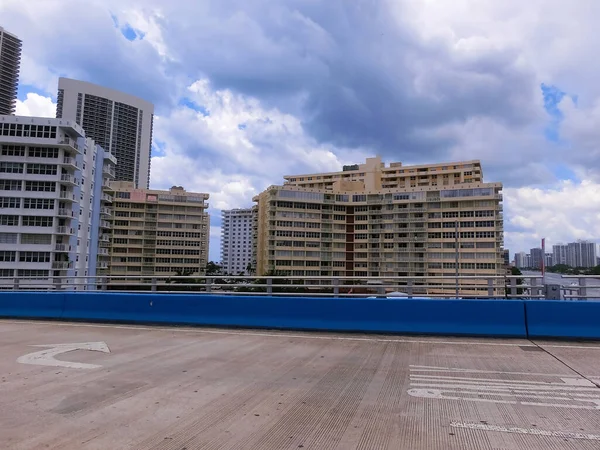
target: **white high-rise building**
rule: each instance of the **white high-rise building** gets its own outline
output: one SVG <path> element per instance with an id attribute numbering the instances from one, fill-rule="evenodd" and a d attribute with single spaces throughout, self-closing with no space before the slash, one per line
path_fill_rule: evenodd
<path id="1" fill-rule="evenodd" d="M 19 38 L 0 27 L 0 115 L 6 115 L 13 114 L 15 110 L 17 95 L 20 65 L 22 43 Z"/>
<path id="2" fill-rule="evenodd" d="M 146 101 L 131 95 L 101 86 L 81 81 L 65 78 L 59 78 L 56 117 L 73 120 L 84 128 L 87 137 L 94 139 L 96 143 L 108 152 L 114 154 L 118 162 L 116 169 L 116 180 L 132 182 L 137 189 L 145 189 L 149 187 L 154 105 Z"/>
<path id="3" fill-rule="evenodd" d="M 236 275 L 241 272 L 248 273 L 247 269 L 252 260 L 252 209 L 243 209 L 223 210 L 221 215 L 222 221 L 221 248 L 221 260 L 222 270 L 226 273 Z"/>
<path id="4" fill-rule="evenodd" d="M 40 284 L 66 284 L 68 276 L 95 276 L 103 185 L 110 176 L 103 178 L 104 166 L 114 174 L 115 158 L 85 136 L 83 129 L 73 121 L 62 119 L 39 118 L 16 116 L 0 116 L 0 276 L 13 279 L 38 278 Z M 86 280 L 82 279 L 78 284 L 85 285 Z"/>
<path id="5" fill-rule="evenodd" d="M 588 268 L 595 267 L 597 262 L 597 250 L 595 242 L 580 241 L 567 244 L 567 265 L 574 267 L 579 267 Z"/>
<path id="6" fill-rule="evenodd" d="M 554 265 L 556 265 L 560 264 L 564 265 L 568 264 L 567 259 L 567 245 L 562 244 L 558 243 L 560 244 L 553 245 L 552 250 L 553 248 L 553 259 Z"/>
<path id="7" fill-rule="evenodd" d="M 519 269 L 528 267 L 527 261 L 527 257 L 528 255 L 524 252 L 517 252 L 519 253 L 515 253 L 515 266 Z"/>

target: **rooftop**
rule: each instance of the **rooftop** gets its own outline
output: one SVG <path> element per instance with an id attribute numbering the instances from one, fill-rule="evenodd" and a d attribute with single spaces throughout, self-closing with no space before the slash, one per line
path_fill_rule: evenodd
<path id="1" fill-rule="evenodd" d="M 235 449 L 444 449 L 598 449 L 600 438 L 600 345 L 546 341 L 485 339 L 400 337 L 372 335 L 288 332 L 1 320 L 0 395 L 0 433 L 7 448 L 68 448 L 91 449 L 123 448 L 188 449 L 204 448 Z"/>

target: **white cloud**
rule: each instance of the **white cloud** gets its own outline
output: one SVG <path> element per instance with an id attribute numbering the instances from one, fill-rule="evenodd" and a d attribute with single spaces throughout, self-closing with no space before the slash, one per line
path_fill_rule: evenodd
<path id="1" fill-rule="evenodd" d="M 152 187 L 177 185 L 211 194 L 211 210 L 251 205 L 251 197 L 286 174 L 336 170 L 343 164 L 357 162 L 377 152 L 386 152 L 385 159 L 412 162 L 481 159 L 486 180 L 505 182 L 507 229 L 508 246 L 530 248 L 543 233 L 550 239 L 568 240 L 583 236 L 598 236 L 595 215 L 600 209 L 593 196 L 600 180 L 600 63 L 594 58 L 600 1 L 584 0 L 569 3 L 562 0 L 457 0 L 447 2 L 437 0 L 381 2 L 363 16 L 359 2 L 277 2 L 222 0 L 216 1 L 106 0 L 2 0 L 0 14 L 7 26 L 24 40 L 21 82 L 54 97 L 58 75 L 85 79 L 147 98 L 157 104 L 155 139 L 162 151 L 152 159 Z M 542 102 L 540 83 L 554 85 L 579 99 L 576 104 L 567 98 L 559 105 L 565 117 L 560 126 L 561 145 L 546 141 L 543 133 L 550 120 Z M 30 93 L 18 106 L 18 114 L 54 116 L 52 99 Z M 121 29 L 128 25 L 140 34 L 130 43 L 112 23 L 114 14 Z M 210 112 L 209 116 L 177 104 L 183 95 Z M 562 183 L 556 178 L 574 171 L 583 183 Z M 576 199 L 590 197 L 588 208 L 575 209 Z M 390 9 L 395 15 L 394 30 L 386 20 Z M 64 21 L 68 10 L 69 26 L 55 27 Z M 338 20 L 341 11 L 347 22 Z"/>
<path id="2" fill-rule="evenodd" d="M 38 94 L 29 92 L 27 95 L 25 100 L 23 101 L 18 100 L 16 107 L 16 114 L 19 115 L 41 117 L 56 117 L 56 105 L 51 98 L 42 96 Z"/>
<path id="3" fill-rule="evenodd" d="M 569 242 L 579 239 L 589 239 L 597 242 L 600 241 L 600 184 L 589 180 L 585 180 L 579 183 L 571 181 L 564 181 L 552 188 L 544 190 L 537 188 L 526 187 L 505 189 L 505 212 L 506 246 L 514 252 L 525 251 L 534 246 L 538 247 L 542 237 L 547 238 L 547 244 L 551 245 L 560 242 Z"/>

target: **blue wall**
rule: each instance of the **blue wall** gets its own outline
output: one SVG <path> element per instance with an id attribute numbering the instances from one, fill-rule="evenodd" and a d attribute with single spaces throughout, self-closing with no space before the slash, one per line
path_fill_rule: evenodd
<path id="1" fill-rule="evenodd" d="M 173 324 L 189 324 L 213 326 L 367 332 L 409 334 L 482 336 L 533 338 L 575 338 L 600 339 L 600 302 L 496 300 L 445 300 L 276 297 L 263 296 L 257 297 L 174 294 L 138 294 L 87 292 L 40 293 L 26 292 L 0 292 L 0 317 L 4 317 Z"/>
<path id="2" fill-rule="evenodd" d="M 95 154 L 94 169 L 94 188 L 92 192 L 93 199 L 92 210 L 92 216 L 90 222 L 90 236 L 89 234 L 90 243 L 88 269 L 88 275 L 95 276 L 97 272 L 97 257 L 98 253 L 100 224 L 101 217 L 100 213 L 103 182 L 104 149 L 100 146 L 96 144 L 93 150 Z"/>

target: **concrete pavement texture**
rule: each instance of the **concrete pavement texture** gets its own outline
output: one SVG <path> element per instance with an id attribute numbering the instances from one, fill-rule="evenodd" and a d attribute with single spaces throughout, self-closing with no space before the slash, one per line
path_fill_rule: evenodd
<path id="1" fill-rule="evenodd" d="M 117 325 L 3 320 L 0 324 L 0 447 L 11 449 L 243 449 L 408 449 L 545 449 L 600 449 L 600 343 L 414 337 Z"/>

